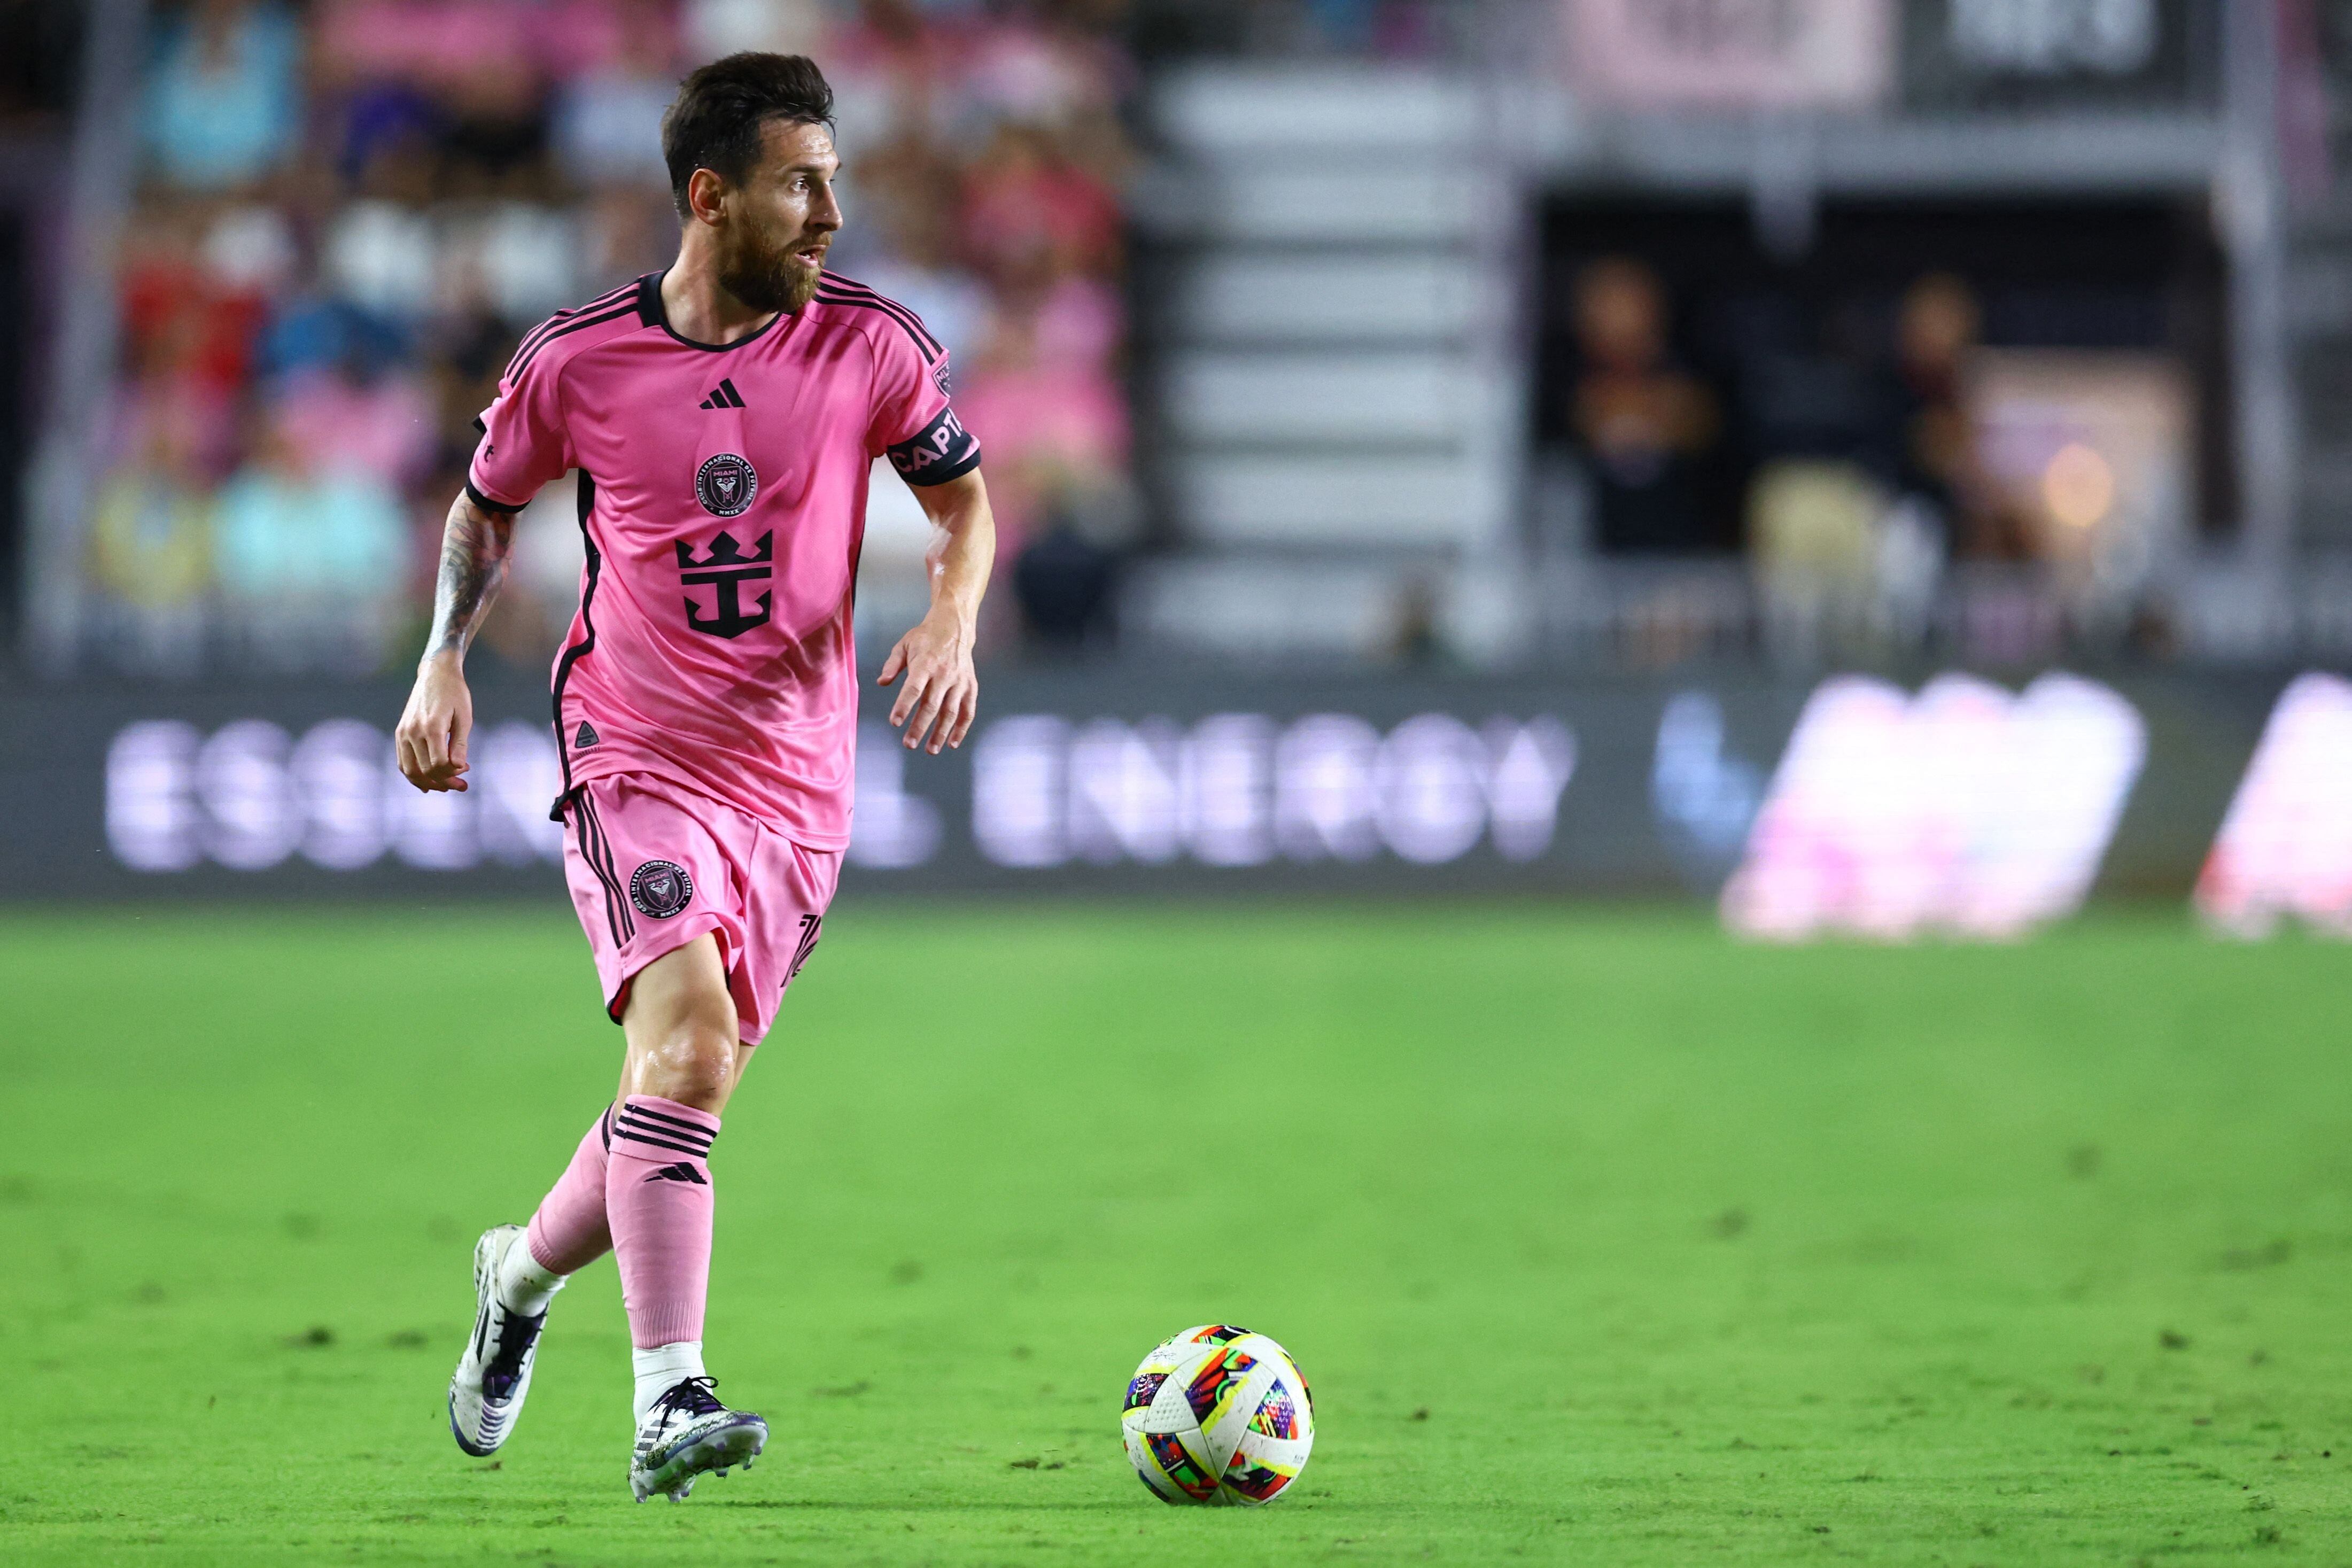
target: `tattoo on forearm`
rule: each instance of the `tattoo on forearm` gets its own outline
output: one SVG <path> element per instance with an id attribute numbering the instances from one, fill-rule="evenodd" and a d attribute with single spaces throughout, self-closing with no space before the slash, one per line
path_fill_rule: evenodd
<path id="1" fill-rule="evenodd" d="M 473 637 L 505 577 L 514 525 L 514 515 L 488 511 L 461 492 L 453 504 L 446 521 L 437 575 L 432 626 L 426 653 L 464 650 Z"/>

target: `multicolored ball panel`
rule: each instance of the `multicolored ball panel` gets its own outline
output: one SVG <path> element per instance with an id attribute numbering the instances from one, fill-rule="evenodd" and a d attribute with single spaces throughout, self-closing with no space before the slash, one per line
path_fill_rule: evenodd
<path id="1" fill-rule="evenodd" d="M 1255 1358 L 1228 1345 L 1213 1352 L 1187 1383 L 1187 1397 L 1196 1421 L 1204 1431 L 1213 1430 L 1251 1370 L 1257 1365 Z"/>
<path id="2" fill-rule="evenodd" d="M 1277 1378 L 1262 1399 L 1249 1424 L 1250 1431 L 1290 1440 L 1302 1435 L 1297 1408 L 1282 1381 Z"/>
<path id="3" fill-rule="evenodd" d="M 1154 1348 L 1127 1388 L 1121 1420 L 1129 1457 L 1151 1490 L 1166 1501 L 1253 1507 L 1272 1501 L 1300 1474 L 1312 1449 L 1312 1402 L 1304 1379 L 1278 1342 L 1232 1325 L 1213 1324 L 1189 1329 Z"/>
<path id="4" fill-rule="evenodd" d="M 1270 1501 L 1297 1477 L 1298 1467 L 1283 1465 L 1238 1451 L 1223 1477 L 1223 1484 L 1239 1494 L 1251 1504 L 1261 1505 Z"/>
<path id="5" fill-rule="evenodd" d="M 1219 1482 L 1200 1463 L 1177 1433 L 1150 1433 L 1145 1436 L 1145 1447 L 1151 1459 L 1160 1471 L 1180 1492 L 1195 1501 L 1207 1502 L 1217 1493 Z"/>

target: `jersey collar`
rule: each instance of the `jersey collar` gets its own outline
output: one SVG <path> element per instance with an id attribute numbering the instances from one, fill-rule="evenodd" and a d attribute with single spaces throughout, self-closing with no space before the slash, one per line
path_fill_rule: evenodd
<path id="1" fill-rule="evenodd" d="M 704 343 L 681 335 L 668 322 L 661 294 L 661 284 L 667 274 L 665 270 L 643 275 L 638 281 L 636 310 L 643 325 L 657 326 L 677 343 L 701 352 L 720 353 L 740 349 L 761 338 L 792 313 L 782 311 L 755 331 L 733 342 L 722 344 Z"/>

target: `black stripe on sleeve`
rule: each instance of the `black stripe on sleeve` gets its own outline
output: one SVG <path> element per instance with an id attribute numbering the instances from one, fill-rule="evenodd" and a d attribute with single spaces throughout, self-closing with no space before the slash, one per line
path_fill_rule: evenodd
<path id="1" fill-rule="evenodd" d="M 912 323 L 911 314 L 900 314 L 903 309 L 877 296 L 863 298 L 827 292 L 822 286 L 816 297 L 819 302 L 840 307 L 864 309 L 875 310 L 898 322 L 908 334 L 927 363 L 936 363 L 940 356 L 926 333 Z"/>
<path id="2" fill-rule="evenodd" d="M 501 378 L 510 376 L 527 352 L 564 323 L 583 315 L 603 310 L 625 297 L 633 300 L 638 286 L 635 279 L 629 284 L 610 291 L 579 307 L 562 310 L 524 335 Z"/>
<path id="3" fill-rule="evenodd" d="M 468 477 L 464 485 L 465 493 L 475 505 L 484 510 L 507 515 L 514 515 L 523 509 L 520 505 L 500 501 L 488 496 L 478 488 Z"/>
<path id="4" fill-rule="evenodd" d="M 636 308 L 633 300 L 593 315 L 582 317 L 545 334 L 526 351 L 519 351 L 516 363 L 510 367 L 506 378 L 509 383 L 526 374 L 531 363 L 548 345 L 562 336 L 634 314 Z"/>
<path id="5" fill-rule="evenodd" d="M 890 315 L 916 336 L 919 344 L 937 353 L 945 353 L 945 346 L 930 333 L 917 312 L 908 306 L 864 285 L 845 278 L 830 277 L 821 281 L 820 292 L 830 286 L 840 298 L 840 302 L 854 302 L 868 304 Z"/>

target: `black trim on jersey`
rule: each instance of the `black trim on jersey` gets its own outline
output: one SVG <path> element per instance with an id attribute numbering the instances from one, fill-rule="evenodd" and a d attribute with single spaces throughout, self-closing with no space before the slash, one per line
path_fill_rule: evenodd
<path id="1" fill-rule="evenodd" d="M 761 327 L 744 337 L 721 344 L 704 343 L 686 337 L 676 331 L 667 321 L 659 289 L 666 273 L 646 274 L 640 281 L 634 308 L 644 324 L 659 326 L 671 339 L 682 345 L 704 352 L 718 353 L 731 352 L 759 340 L 789 316 L 788 312 L 778 312 Z"/>
<path id="2" fill-rule="evenodd" d="M 815 298 L 818 302 L 846 308 L 860 308 L 877 310 L 898 323 L 908 334 L 927 363 L 936 363 L 945 350 L 919 325 L 919 319 L 905 307 L 859 286 L 854 294 L 829 282 L 820 286 Z"/>
<path id="3" fill-rule="evenodd" d="M 562 791 L 551 808 L 550 820 L 562 822 L 566 805 L 573 799 L 575 792 L 571 774 L 570 749 L 564 745 L 564 719 L 562 705 L 565 686 L 574 665 L 595 647 L 596 636 L 592 618 L 593 601 L 601 572 L 601 555 L 587 525 L 594 500 L 594 480 L 585 468 L 580 470 L 578 491 L 578 520 L 585 551 L 586 571 L 580 614 L 584 633 L 581 641 L 566 648 L 557 667 L 552 688 L 554 730 L 562 767 Z"/>
<path id="4" fill-rule="evenodd" d="M 527 350 L 534 348 L 562 324 L 583 315 L 604 310 L 614 303 L 633 295 L 635 286 L 634 282 L 610 291 L 579 307 L 562 310 L 524 334 L 500 379 L 512 375 Z"/>
<path id="5" fill-rule="evenodd" d="M 962 425 L 951 407 L 945 407 L 919 435 L 887 447 L 885 455 L 908 485 L 929 487 L 951 481 L 979 466 L 982 455 L 980 443 Z"/>
<path id="6" fill-rule="evenodd" d="M 475 505 L 484 510 L 510 516 L 523 510 L 521 506 L 496 500 L 480 491 L 468 478 L 464 484 L 465 493 Z"/>
<path id="7" fill-rule="evenodd" d="M 517 357 L 502 379 L 511 384 L 527 372 L 530 363 L 544 348 L 560 337 L 619 319 L 632 313 L 635 308 L 632 303 L 625 303 L 593 315 L 583 316 L 543 334 L 537 342 L 526 350 L 519 350 Z"/>
<path id="8" fill-rule="evenodd" d="M 820 280 L 819 294 L 830 292 L 836 296 L 835 302 L 866 304 L 883 310 L 916 335 L 919 345 L 940 354 L 946 353 L 945 345 L 931 334 L 914 310 L 854 279 L 835 275 L 828 275 Z"/>

